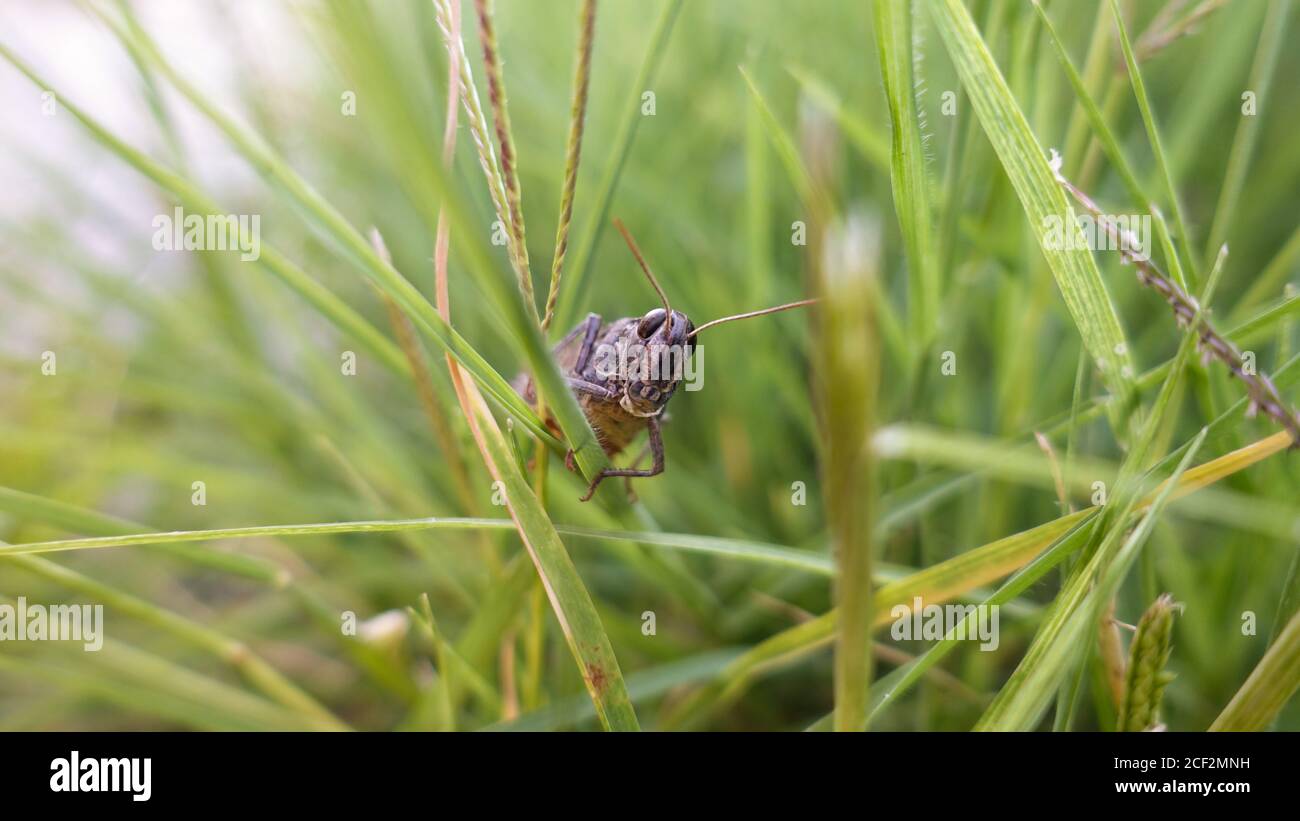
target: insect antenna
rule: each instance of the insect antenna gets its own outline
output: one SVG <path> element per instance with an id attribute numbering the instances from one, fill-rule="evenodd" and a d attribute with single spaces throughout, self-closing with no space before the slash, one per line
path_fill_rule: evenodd
<path id="1" fill-rule="evenodd" d="M 673 313 L 667 296 L 650 269 L 630 233 L 621 220 L 615 216 L 613 222 L 625 240 L 631 252 L 660 298 L 666 311 L 666 321 L 665 332 L 670 333 Z"/>
<path id="2" fill-rule="evenodd" d="M 705 329 L 728 322 L 756 317 L 805 306 L 816 303 L 817 299 L 806 299 L 755 311 L 719 318 L 708 322 L 696 328 L 687 338 L 693 338 L 701 333 Z"/>

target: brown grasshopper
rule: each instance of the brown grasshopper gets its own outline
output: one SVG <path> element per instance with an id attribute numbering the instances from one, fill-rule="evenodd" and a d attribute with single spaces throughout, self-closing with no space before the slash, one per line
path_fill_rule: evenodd
<path id="1" fill-rule="evenodd" d="M 620 220 L 613 220 L 664 306 L 637 317 L 624 317 L 605 324 L 600 315 L 592 313 L 557 344 L 553 353 L 605 453 L 611 457 L 623 451 L 644 427 L 648 432 L 648 448 L 654 460 L 649 471 L 636 468 L 640 455 L 628 468 L 604 468 L 594 477 L 581 501 L 589 501 L 604 478 L 620 476 L 630 478 L 656 476 L 664 471 L 665 457 L 661 431 L 663 411 L 682 380 L 682 368 L 694 352 L 695 338 L 707 328 L 726 322 L 759 316 L 811 304 L 816 300 L 803 300 L 761 310 L 716 319 L 698 327 L 684 314 L 674 310 L 631 236 Z M 536 388 L 530 377 L 522 384 L 520 392 L 529 403 L 536 403 Z M 566 467 L 576 471 L 571 450 L 566 456 Z M 547 418 L 547 426 L 556 427 L 553 418 Z"/>

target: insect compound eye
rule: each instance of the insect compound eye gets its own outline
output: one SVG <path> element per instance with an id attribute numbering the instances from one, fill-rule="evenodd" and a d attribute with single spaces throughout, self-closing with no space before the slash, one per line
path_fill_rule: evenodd
<path id="1" fill-rule="evenodd" d="M 657 308 L 644 315 L 639 322 L 637 328 L 637 334 L 642 339 L 647 339 L 656 332 L 664 322 L 666 314 L 663 308 Z"/>
<path id="2" fill-rule="evenodd" d="M 660 393 L 659 389 L 651 385 L 646 385 L 641 389 L 640 393 L 643 398 L 653 402 L 658 401 L 660 397 Z"/>

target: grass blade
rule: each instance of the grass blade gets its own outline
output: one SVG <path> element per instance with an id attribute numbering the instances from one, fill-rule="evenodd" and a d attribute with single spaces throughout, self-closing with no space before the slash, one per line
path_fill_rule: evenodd
<path id="1" fill-rule="evenodd" d="M 1095 518 L 1095 514 L 1077 519 L 1075 527 L 1013 576 L 983 602 L 983 606 L 1001 606 L 1015 599 L 1070 555 L 1084 546 L 1091 533 L 1091 524 Z M 923 654 L 905 666 L 900 674 L 873 701 L 872 714 L 873 718 L 895 703 L 930 669 L 960 644 L 959 635 L 969 636 L 978 611 L 971 611 L 963 620 Z"/>
<path id="2" fill-rule="evenodd" d="M 639 728 L 619 665 L 591 598 L 547 514 L 526 480 L 517 470 L 509 447 L 488 408 L 471 384 L 464 383 L 462 398 L 471 414 L 470 423 L 486 464 L 495 480 L 503 484 L 507 507 L 542 582 L 566 641 L 574 657 L 602 724 L 607 730 L 633 731 Z"/>
<path id="3" fill-rule="evenodd" d="M 510 519 L 473 518 L 419 518 L 407 519 L 257 526 L 185 531 L 130 532 L 115 535 L 32 542 L 0 546 L 0 557 L 150 545 L 180 544 L 205 541 L 359 534 L 399 533 L 432 530 L 511 530 L 515 526 Z M 740 561 L 825 576 L 833 575 L 833 566 L 826 555 L 745 540 L 660 532 L 611 530 L 557 524 L 556 532 L 593 540 L 627 542 L 734 559 Z"/>
<path id="4" fill-rule="evenodd" d="M 530 424 L 537 418 L 515 391 L 470 348 L 413 285 L 375 252 L 368 241 L 326 200 L 284 162 L 256 133 L 219 109 L 171 66 L 152 42 L 140 40 L 141 51 L 160 75 L 166 78 L 231 140 L 232 144 L 263 174 L 299 205 L 307 218 L 339 247 L 367 277 L 396 300 L 416 325 L 458 359 L 492 397 Z M 460 248 L 505 317 L 513 339 L 529 361 L 532 372 L 585 476 L 592 477 L 610 464 L 557 366 L 533 316 L 515 284 L 493 264 L 469 224 L 457 198 L 451 194 L 443 172 L 434 181 L 441 185 L 452 233 L 462 240 Z M 601 488 L 602 496 L 615 507 L 625 507 L 625 499 L 612 489 Z M 105 19 L 121 38 L 132 36 L 105 15 Z M 540 437 L 560 453 L 565 449 L 547 434 Z"/>
<path id="5" fill-rule="evenodd" d="M 892 128 L 890 164 L 894 203 L 906 247 L 909 273 L 909 304 L 913 342 L 923 347 L 931 340 L 936 328 L 941 285 L 933 233 L 929 180 L 925 166 L 926 160 L 913 71 L 913 4 L 908 0 L 883 0 L 874 4 L 877 46 Z"/>
<path id="6" fill-rule="evenodd" d="M 562 270 L 568 246 L 568 237 L 572 219 L 573 203 L 581 154 L 581 150 L 591 72 L 590 67 L 594 39 L 596 0 L 583 0 L 579 15 L 579 36 L 574 71 L 569 130 L 566 146 L 565 165 L 550 281 L 542 324 L 544 333 L 549 327 L 554 317 L 560 287 Z"/>
<path id="7" fill-rule="evenodd" d="M 1238 212 L 1238 202 L 1252 159 L 1260 128 L 1260 116 L 1242 116 L 1229 155 L 1229 160 L 1205 251 L 1205 265 L 1209 265 L 1220 246 L 1226 241 L 1230 222 Z M 1283 0 L 1271 0 L 1261 31 L 1259 43 L 1247 86 L 1260 98 L 1268 101 L 1275 67 L 1279 58 L 1292 4 Z"/>
<path id="8" fill-rule="evenodd" d="M 816 227 L 810 240 L 811 259 L 820 300 L 817 316 L 816 350 L 823 367 L 818 375 L 818 391 L 823 417 L 823 481 L 828 527 L 837 563 L 836 600 L 842 615 L 837 636 L 834 679 L 836 731 L 855 731 L 865 729 L 867 688 L 871 672 L 870 627 L 872 612 L 872 581 L 873 525 L 877 512 L 875 465 L 870 442 L 876 416 L 880 357 L 871 302 L 877 252 L 875 226 L 852 221 L 827 237 Z"/>
<path id="9" fill-rule="evenodd" d="M 1209 728 L 1210 731 L 1261 731 L 1266 730 L 1300 685 L 1300 613 L 1296 613 L 1289 621 L 1286 627 L 1270 647 L 1243 685 Z"/>
<path id="10" fill-rule="evenodd" d="M 1193 254 L 1181 203 L 1176 190 L 1159 133 L 1146 91 L 1145 84 L 1131 45 L 1117 0 L 1110 0 L 1110 5 L 1116 25 L 1129 76 L 1153 153 L 1166 198 L 1172 210 L 1180 248 L 1186 263 L 1186 271 L 1189 283 L 1195 286 L 1197 282 L 1196 259 Z"/>
<path id="11" fill-rule="evenodd" d="M 970 550 L 887 585 L 876 592 L 873 608 L 876 627 L 888 622 L 890 609 L 897 604 L 910 604 L 918 595 L 927 604 L 938 604 L 1019 570 L 1077 525 L 1099 512 L 1096 507 L 1084 509 L 1038 526 Z M 758 644 L 735 661 L 720 675 L 720 681 L 695 695 L 679 709 L 678 720 L 697 719 L 706 707 L 715 707 L 737 698 L 754 678 L 765 671 L 788 664 L 827 644 L 833 637 L 838 613 L 833 609 L 823 615 L 782 632 Z M 1171 477 L 1140 501 L 1135 509 L 1143 509 L 1168 491 L 1167 501 L 1174 501 L 1227 477 L 1287 448 L 1291 437 L 1283 430 L 1272 436 L 1183 472 L 1176 481 Z"/>
<path id="12" fill-rule="evenodd" d="M 1120 469 L 1111 498 L 1103 509 L 1094 540 L 1099 542 L 1086 561 L 1078 562 L 1023 659 L 974 728 L 978 730 L 1032 730 L 1057 694 L 1063 677 L 1078 659 L 1104 607 L 1111 600 L 1144 543 L 1165 503 L 1176 496 L 1176 490 L 1190 465 L 1192 453 L 1204 443 L 1209 428 L 1203 428 L 1184 453 L 1173 474 L 1144 502 L 1141 497 L 1142 474 L 1196 336 L 1190 332 L 1183 337 L 1173 364 L 1133 446 Z M 1126 537 L 1132 515 L 1146 507 L 1143 518 Z"/>
<path id="13" fill-rule="evenodd" d="M 916 597 L 928 604 L 939 604 L 1013 572 L 1028 562 L 1089 515 L 1091 511 L 1081 511 L 966 552 L 880 588 L 873 597 L 871 608 L 872 625 L 878 627 L 891 621 L 891 610 L 897 605 L 910 605 Z M 838 620 L 838 610 L 833 610 L 774 635 L 745 652 L 722 671 L 715 683 L 697 693 L 679 708 L 676 721 L 693 723 L 701 720 L 706 712 L 719 709 L 739 697 L 751 682 L 763 672 L 795 661 L 824 646 L 834 638 Z"/>
<path id="14" fill-rule="evenodd" d="M 244 644 L 214 629 L 116 589 L 56 563 L 33 556 L 12 556 L 7 559 L 24 570 L 83 593 L 121 613 L 132 616 L 215 656 L 235 668 L 251 683 L 270 697 L 306 717 L 316 729 L 342 730 L 348 728 L 318 702 L 257 655 Z"/>
<path id="15" fill-rule="evenodd" d="M 1126 516 L 1116 516 L 1118 524 L 1110 530 L 1091 560 L 1077 572 L 1056 601 L 1046 623 L 1040 629 L 1028 653 L 974 729 L 987 731 L 1032 730 L 1054 699 L 1062 676 L 1070 669 L 1070 664 L 1088 644 L 1104 603 L 1110 601 L 1132 562 L 1140 551 L 1165 505 L 1174 496 L 1173 491 L 1207 433 L 1203 429 L 1173 474 L 1151 502 L 1140 522 L 1108 564 L 1111 553 L 1108 543 L 1118 544 L 1126 529 Z"/>
<path id="16" fill-rule="evenodd" d="M 499 148 L 500 170 L 504 185 L 511 242 L 511 256 L 522 297 L 534 320 L 539 322 L 527 249 L 525 224 L 522 212 L 521 195 L 513 133 L 509 117 L 499 45 L 496 37 L 491 0 L 475 0 L 475 4 L 489 92 L 489 98 Z"/>
<path id="17" fill-rule="evenodd" d="M 1134 368 L 1121 324 L 1091 253 L 1086 249 L 1059 250 L 1048 238 L 1049 224 L 1073 225 L 1072 212 L 1049 167 L 1047 159 L 964 5 L 958 0 L 940 0 L 929 8 L 979 119 L 1020 200 L 1036 238 L 1054 276 L 1085 345 L 1112 395 L 1119 401 L 1111 406 L 1112 427 L 1123 441 L 1127 425 L 1119 406 L 1126 406 L 1135 392 Z"/>
<path id="18" fill-rule="evenodd" d="M 558 310 L 559 327 L 568 328 L 576 324 L 590 274 L 594 252 L 608 221 L 609 210 L 642 117 L 640 110 L 642 93 L 651 86 L 684 0 L 666 0 L 649 41 L 645 55 L 627 96 L 628 102 L 602 176 L 597 195 L 574 256 L 571 275 L 566 290 L 568 297 Z"/>
<path id="19" fill-rule="evenodd" d="M 281 279 L 348 335 L 371 351 L 381 363 L 396 373 L 409 374 L 407 362 L 400 349 L 341 299 L 314 280 L 269 244 L 262 242 L 260 259 L 256 263 Z M 488 393 L 536 436 L 563 453 L 563 446 L 554 438 L 522 399 L 473 347 L 449 326 L 420 322 L 420 327 L 470 371 Z M 161 187 L 176 196 L 190 212 L 213 214 L 226 212 L 187 181 L 124 143 L 78 107 L 67 97 L 59 94 L 60 105 L 80 123 L 94 138 Z M 55 88 L 1 43 L 0 54 L 41 89 Z M 360 234 L 347 227 L 374 260 L 376 267 L 385 271 L 390 280 L 394 277 L 406 285 L 406 300 L 413 294 L 424 300 L 407 281 L 389 267 L 385 268 Z M 259 163 L 276 163 L 274 159 L 258 153 Z M 331 207 L 325 206 L 325 214 L 342 219 Z"/>

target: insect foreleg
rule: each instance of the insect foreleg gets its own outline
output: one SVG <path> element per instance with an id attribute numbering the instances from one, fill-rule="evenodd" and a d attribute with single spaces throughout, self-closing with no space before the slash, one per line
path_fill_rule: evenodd
<path id="1" fill-rule="evenodd" d="M 650 470 L 641 470 L 633 468 L 603 468 L 592 481 L 587 492 L 579 501 L 588 501 L 594 494 L 601 481 L 605 478 L 615 476 L 647 478 L 661 474 L 665 467 L 665 454 L 661 435 L 660 422 L 657 417 L 648 417 L 649 447 L 653 457 L 653 464 Z"/>
<path id="2" fill-rule="evenodd" d="M 647 442 L 639 451 L 635 458 L 628 463 L 628 467 L 634 469 L 638 468 L 642 461 L 651 450 L 650 444 Z M 625 490 L 631 502 L 635 503 L 637 497 L 632 485 L 631 477 L 624 477 Z"/>
<path id="3" fill-rule="evenodd" d="M 619 395 L 616 391 L 597 384 L 573 377 L 568 377 L 566 380 L 570 388 L 576 392 L 588 394 L 601 399 L 610 400 L 617 399 Z"/>
<path id="4" fill-rule="evenodd" d="M 605 400 L 612 400 L 618 398 L 618 393 L 608 388 L 573 377 L 567 377 L 566 382 L 575 393 L 584 393 Z M 573 451 L 571 449 L 566 453 L 565 462 L 566 468 L 573 472 L 576 468 Z"/>

